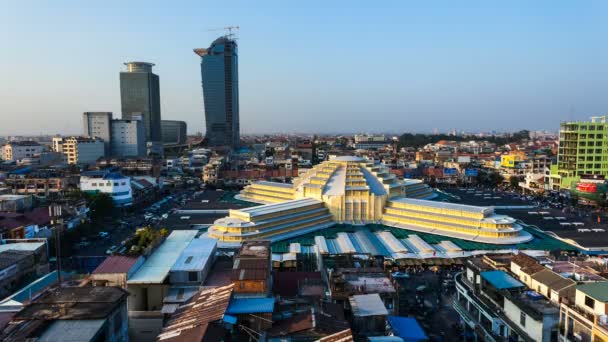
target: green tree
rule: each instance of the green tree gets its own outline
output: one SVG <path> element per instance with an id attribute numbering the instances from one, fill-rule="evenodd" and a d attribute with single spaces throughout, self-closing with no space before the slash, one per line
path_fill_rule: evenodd
<path id="1" fill-rule="evenodd" d="M 92 218 L 101 218 L 105 217 L 110 216 L 114 208 L 114 204 L 111 196 L 107 194 L 99 192 L 94 194 L 88 195 L 89 199 L 87 202 L 92 214 Z"/>

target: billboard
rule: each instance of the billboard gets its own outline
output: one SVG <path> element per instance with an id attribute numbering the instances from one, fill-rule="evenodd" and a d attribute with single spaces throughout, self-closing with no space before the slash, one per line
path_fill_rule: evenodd
<path id="1" fill-rule="evenodd" d="M 501 166 L 503 167 L 514 168 L 515 166 L 515 156 L 511 155 L 505 155 L 501 156 Z"/>
<path id="2" fill-rule="evenodd" d="M 474 177 L 478 176 L 478 170 L 476 169 L 465 169 L 465 176 L 470 177 Z"/>
<path id="3" fill-rule="evenodd" d="M 458 172 L 456 168 L 444 168 L 444 176 L 454 176 L 458 174 Z"/>
<path id="4" fill-rule="evenodd" d="M 597 184 L 595 183 L 578 183 L 576 187 L 576 190 L 580 192 L 593 193 L 597 192 Z"/>

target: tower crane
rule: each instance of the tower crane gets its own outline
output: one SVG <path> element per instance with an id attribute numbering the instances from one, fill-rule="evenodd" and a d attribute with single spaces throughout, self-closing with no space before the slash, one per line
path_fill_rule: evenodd
<path id="1" fill-rule="evenodd" d="M 226 36 L 225 37 L 232 39 L 238 39 L 234 37 L 236 35 L 236 31 L 237 31 L 241 28 L 238 26 L 225 26 L 227 27 L 220 28 L 216 28 L 205 30 L 205 32 L 218 31 L 224 31 L 228 33 L 224 35 Z"/>

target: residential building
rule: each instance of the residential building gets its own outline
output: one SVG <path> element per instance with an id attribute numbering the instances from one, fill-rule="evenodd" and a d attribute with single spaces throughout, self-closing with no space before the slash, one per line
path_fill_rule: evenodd
<path id="1" fill-rule="evenodd" d="M 177 144 L 179 145 L 187 143 L 187 125 L 185 121 L 169 120 L 162 120 L 161 123 L 162 140 L 163 144 Z"/>
<path id="2" fill-rule="evenodd" d="M 110 145 L 112 138 L 111 124 L 112 120 L 112 112 L 83 112 L 83 135 L 91 137 L 97 137 L 103 139 L 105 151 L 105 155 L 109 154 L 111 150 L 111 146 Z"/>
<path id="3" fill-rule="evenodd" d="M 511 341 L 538 341 L 546 342 L 555 341 L 557 337 L 557 324 L 559 320 L 559 309 L 555 304 L 545 299 L 542 295 L 528 289 L 525 285 L 504 271 L 495 269 L 482 258 L 472 258 L 466 261 L 465 271 L 455 276 L 456 294 L 453 304 L 454 309 L 459 313 L 463 322 L 465 329 L 486 341 L 502 341 L 507 339 Z"/>
<path id="4" fill-rule="evenodd" d="M 6 186 L 10 188 L 12 193 L 17 194 L 31 194 L 39 196 L 48 196 L 54 194 L 61 194 L 76 188 L 78 181 L 78 177 L 51 170 L 39 170 L 28 174 L 16 175 L 11 175 L 4 180 Z"/>
<path id="5" fill-rule="evenodd" d="M 144 126 L 141 117 L 133 116 L 133 120 L 122 119 L 124 120 L 111 120 L 111 151 L 110 155 L 114 157 L 130 157 L 145 156 L 147 151 L 146 144 L 146 140 Z"/>
<path id="6" fill-rule="evenodd" d="M 130 178 L 117 173 L 103 170 L 101 171 L 89 171 L 81 173 L 80 182 L 80 189 L 84 192 L 95 193 L 99 192 L 107 194 L 111 196 L 115 206 L 122 207 L 131 206 L 133 202 L 133 198 Z"/>
<path id="7" fill-rule="evenodd" d="M 271 290 L 271 281 L 270 277 L 271 263 L 270 241 L 249 241 L 243 243 L 234 259 L 232 274 L 231 278 L 234 285 L 234 290 L 235 296 L 244 295 L 248 297 L 254 296 L 267 297 Z"/>
<path id="8" fill-rule="evenodd" d="M 131 277 L 127 281 L 127 289 L 130 294 L 128 301 L 130 338 L 136 341 L 145 341 L 154 340 L 161 331 L 163 324 L 164 313 L 162 311 L 164 304 L 164 299 L 169 293 L 170 286 L 169 277 L 171 269 L 182 253 L 199 232 L 191 230 L 174 230 L 152 253 Z"/>
<path id="9" fill-rule="evenodd" d="M 40 295 L 17 313 L 7 327 L 0 334 L 0 338 L 4 341 L 104 341 L 129 341 L 128 331 L 127 300 L 128 293 L 122 289 L 114 287 L 58 287 Z"/>
<path id="10" fill-rule="evenodd" d="M 27 158 L 31 158 L 43 152 L 45 147 L 34 141 L 15 141 L 5 144 L 2 148 L 1 159 L 9 161 L 18 161 Z"/>
<path id="11" fill-rule="evenodd" d="M 0 212 L 4 211 L 13 212 L 21 211 L 31 209 L 33 204 L 32 195 L 0 195 Z"/>
<path id="12" fill-rule="evenodd" d="M 210 270 L 215 258 L 217 243 L 216 239 L 204 238 L 198 238 L 191 241 L 171 268 L 170 273 L 170 284 L 181 284 L 198 286 L 203 283 Z"/>
<path id="13" fill-rule="evenodd" d="M 232 148 L 238 147 L 240 140 L 239 101 L 238 72 L 238 49 L 236 41 L 225 35 L 217 39 L 206 49 L 194 49 L 195 53 L 201 57 L 201 71 L 204 103 L 206 130 L 206 136 L 209 146 L 228 146 Z"/>
<path id="14" fill-rule="evenodd" d="M 139 268 L 143 264 L 145 260 L 143 256 L 136 257 L 119 255 L 112 255 L 107 258 L 91 273 L 90 278 L 94 286 L 107 286 L 120 287 L 126 289 L 128 280 Z"/>
<path id="15" fill-rule="evenodd" d="M 559 145 L 557 163 L 557 167 L 551 175 L 554 185 L 561 189 L 569 189 L 573 183 L 579 180 L 582 175 L 599 175 L 608 176 L 608 116 L 600 116 L 598 117 L 592 117 L 590 121 L 574 121 L 562 122 L 560 125 Z"/>
<path id="16" fill-rule="evenodd" d="M 376 292 L 371 294 L 359 295 L 350 296 L 349 301 L 353 317 L 353 322 L 352 327 L 356 335 L 361 337 L 366 336 L 373 336 L 384 335 L 386 325 L 387 317 L 389 313 L 380 297 Z"/>
<path id="17" fill-rule="evenodd" d="M 60 142 L 59 138 L 53 138 L 53 144 L 55 148 L 57 148 L 56 152 L 60 152 L 64 153 L 68 164 L 91 164 L 96 162 L 100 158 L 104 157 L 105 153 L 105 142 L 99 138 L 93 137 L 71 137 L 63 138 Z"/>
<path id="18" fill-rule="evenodd" d="M 386 137 L 383 135 L 372 135 L 363 134 L 359 135 L 354 135 L 354 148 L 356 149 L 375 150 L 383 148 L 388 144 Z"/>
<path id="19" fill-rule="evenodd" d="M 576 286 L 575 299 L 569 302 L 562 302 L 560 309 L 559 336 L 559 341 L 579 341 L 583 342 L 608 341 L 608 282 L 595 282 Z"/>
<path id="20" fill-rule="evenodd" d="M 122 118 L 126 120 L 133 120 L 135 116 L 142 116 L 146 142 L 162 142 L 161 129 L 161 117 L 160 100 L 159 77 L 151 71 L 154 64 L 145 62 L 126 62 L 127 70 L 120 73 L 121 104 Z"/>

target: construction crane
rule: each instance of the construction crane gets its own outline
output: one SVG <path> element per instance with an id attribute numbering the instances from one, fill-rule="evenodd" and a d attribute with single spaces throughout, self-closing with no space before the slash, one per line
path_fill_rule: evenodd
<path id="1" fill-rule="evenodd" d="M 218 31 L 225 31 L 228 33 L 224 36 L 230 39 L 238 39 L 234 37 L 236 35 L 236 31 L 237 31 L 241 28 L 238 26 L 227 26 L 222 28 L 217 28 L 205 30 L 205 32 Z"/>
<path id="2" fill-rule="evenodd" d="M 235 37 L 236 33 L 232 32 L 239 30 L 239 26 L 227 26 L 223 28 L 220 28 L 208 29 L 203 32 L 222 31 L 226 31 L 227 33 L 223 36 L 229 39 L 234 40 L 239 39 Z M 197 48 L 193 50 L 195 54 L 196 54 L 201 57 L 205 57 L 208 53 L 208 49 L 204 48 Z"/>

